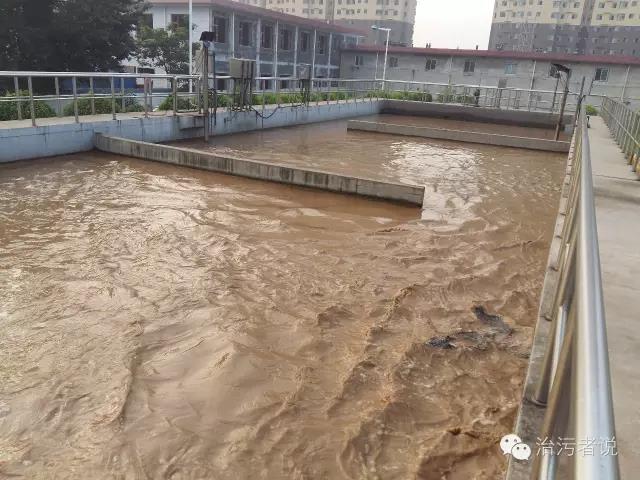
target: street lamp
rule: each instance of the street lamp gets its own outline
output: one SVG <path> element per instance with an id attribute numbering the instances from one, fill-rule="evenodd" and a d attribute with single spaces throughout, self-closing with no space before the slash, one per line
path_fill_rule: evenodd
<path id="1" fill-rule="evenodd" d="M 389 28 L 381 27 L 377 25 L 373 25 L 372 24 L 371 29 L 377 31 L 386 31 L 387 35 L 386 37 L 385 52 L 383 71 L 383 89 L 384 87 L 384 83 L 386 79 L 386 74 L 387 58 L 389 42 L 389 37 L 391 29 Z"/>

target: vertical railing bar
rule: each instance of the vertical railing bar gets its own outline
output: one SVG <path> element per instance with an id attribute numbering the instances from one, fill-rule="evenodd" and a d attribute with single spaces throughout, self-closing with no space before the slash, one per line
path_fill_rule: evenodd
<path id="1" fill-rule="evenodd" d="M 116 109 L 115 90 L 115 82 L 114 77 L 110 77 L 111 98 L 112 119 L 116 121 Z"/>
<path id="2" fill-rule="evenodd" d="M 62 105 L 60 95 L 60 91 L 59 78 L 56 76 L 54 79 L 55 92 L 56 98 L 56 113 L 58 117 L 61 117 L 63 113 Z"/>
<path id="3" fill-rule="evenodd" d="M 16 75 L 14 78 L 14 87 L 16 99 L 17 117 L 18 120 L 22 120 L 22 104 L 20 98 L 19 83 L 19 79 Z"/>
<path id="4" fill-rule="evenodd" d="M 30 75 L 28 78 L 28 85 L 29 101 L 30 113 L 32 122 L 32 126 L 36 126 L 35 108 L 33 94 L 33 85 L 32 78 Z"/>
<path id="5" fill-rule="evenodd" d="M 74 110 L 75 123 L 79 123 L 78 106 L 77 85 L 77 77 L 73 75 L 72 80 L 73 104 Z"/>

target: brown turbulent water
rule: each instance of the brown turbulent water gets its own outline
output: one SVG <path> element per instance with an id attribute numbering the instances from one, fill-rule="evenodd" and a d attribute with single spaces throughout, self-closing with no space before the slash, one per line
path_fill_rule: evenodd
<path id="1" fill-rule="evenodd" d="M 366 134 L 346 134 L 339 123 L 216 139 L 222 149 L 280 148 L 303 163 L 331 157 L 333 165 L 427 185 L 428 198 L 422 220 L 417 209 L 95 153 L 0 166 L 0 477 L 40 479 L 487 479 L 500 478 L 506 463 L 496 442 L 512 428 L 519 399 L 563 168 L 563 156 Z"/>

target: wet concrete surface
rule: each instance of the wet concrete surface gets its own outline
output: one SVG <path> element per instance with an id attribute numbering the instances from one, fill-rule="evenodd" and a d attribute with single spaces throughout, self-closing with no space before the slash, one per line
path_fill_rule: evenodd
<path id="1" fill-rule="evenodd" d="M 251 153 L 259 140 L 273 157 L 302 152 L 293 161 L 325 162 L 426 184 L 435 199 L 421 217 L 417 209 L 95 153 L 0 166 L 0 469 L 0 475 L 29 478 L 308 479 L 492 479 L 501 477 L 506 466 L 497 441 L 514 426 L 564 166 L 564 156 L 355 133 L 347 138 L 323 136 L 336 126 L 292 128 L 284 138 L 271 131 L 216 139 L 216 148 Z"/>

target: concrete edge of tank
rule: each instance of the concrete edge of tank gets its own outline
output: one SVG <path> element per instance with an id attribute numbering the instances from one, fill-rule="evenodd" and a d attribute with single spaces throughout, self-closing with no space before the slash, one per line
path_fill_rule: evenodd
<path id="1" fill-rule="evenodd" d="M 321 171 L 261 161 L 222 156 L 198 150 L 132 140 L 100 134 L 96 134 L 94 141 L 95 148 L 106 152 L 138 158 L 256 179 L 319 189 L 337 193 L 343 193 L 413 205 L 421 207 L 423 203 L 425 188 L 421 186 L 388 182 Z"/>

